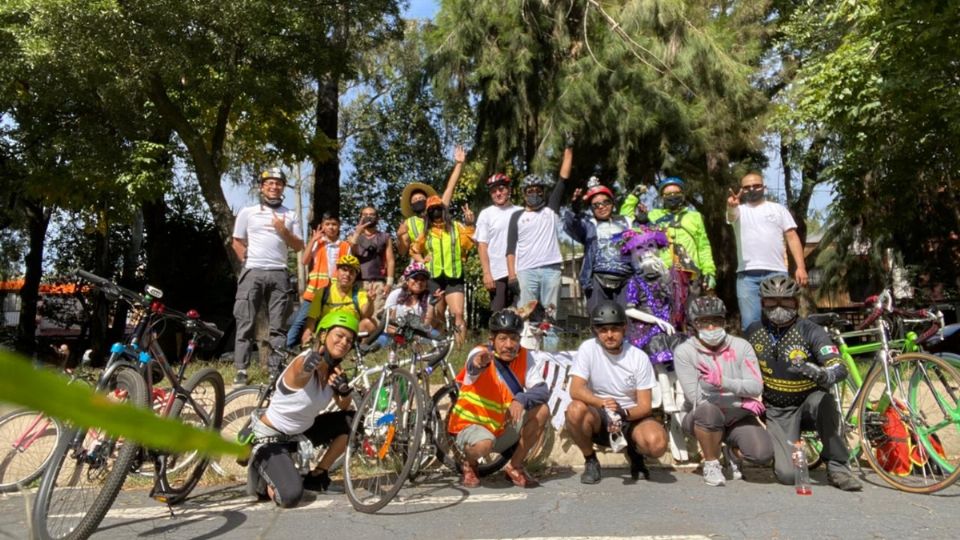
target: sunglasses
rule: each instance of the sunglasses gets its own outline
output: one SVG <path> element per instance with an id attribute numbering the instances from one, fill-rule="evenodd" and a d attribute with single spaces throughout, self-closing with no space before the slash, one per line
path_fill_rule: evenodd
<path id="1" fill-rule="evenodd" d="M 754 185 L 750 185 L 742 186 L 743 191 L 758 191 L 764 189 L 764 185 L 760 184 L 752 184 Z"/>
<path id="2" fill-rule="evenodd" d="M 598 201 L 591 204 L 592 208 L 597 209 L 603 208 L 605 207 L 612 206 L 613 202 L 610 200 L 605 200 L 601 201 Z"/>
<path id="3" fill-rule="evenodd" d="M 799 303 L 797 299 L 793 298 L 761 298 L 761 305 L 766 308 L 783 307 L 790 309 L 794 309 L 798 307 Z"/>

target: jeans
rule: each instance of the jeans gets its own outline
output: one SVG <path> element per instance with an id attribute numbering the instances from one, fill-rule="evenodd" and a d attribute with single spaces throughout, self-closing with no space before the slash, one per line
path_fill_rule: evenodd
<path id="1" fill-rule="evenodd" d="M 776 275 L 787 276 L 786 272 L 767 270 L 750 270 L 737 273 L 736 289 L 741 321 L 742 330 L 746 330 L 752 323 L 761 320 L 760 283 L 767 278 Z"/>
<path id="2" fill-rule="evenodd" d="M 555 264 L 542 267 L 518 271 L 517 276 L 520 288 L 520 306 L 525 305 L 532 300 L 538 300 L 540 306 L 545 309 L 548 316 L 555 317 L 559 298 L 561 279 L 561 264 Z"/>
<path id="3" fill-rule="evenodd" d="M 300 305 L 292 321 L 287 334 L 286 343 L 286 348 L 292 351 L 297 349 L 304 329 L 307 316 L 311 303 L 301 298 Z M 322 291 L 317 291 L 321 293 Z"/>

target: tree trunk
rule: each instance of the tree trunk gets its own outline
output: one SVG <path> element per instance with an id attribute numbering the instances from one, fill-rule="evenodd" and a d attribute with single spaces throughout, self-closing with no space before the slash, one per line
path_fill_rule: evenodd
<path id="1" fill-rule="evenodd" d="M 21 308 L 17 330 L 16 349 L 26 356 L 31 356 L 36 352 L 37 308 L 39 297 L 39 289 L 42 276 L 42 266 L 45 238 L 53 208 L 44 208 L 41 203 L 26 202 L 25 207 L 29 240 L 29 250 L 24 258 L 25 268 L 25 277 L 24 284 L 19 293 L 21 304 Z"/>
<path id="2" fill-rule="evenodd" d="M 332 212 L 339 216 L 340 208 L 340 169 L 338 133 L 339 103 L 339 76 L 336 72 L 318 76 L 318 87 L 316 116 L 315 139 L 319 141 L 329 141 L 332 147 L 315 150 L 310 157 L 314 167 L 314 173 L 311 209 L 311 218 L 315 219 L 327 212 Z"/>
<path id="3" fill-rule="evenodd" d="M 708 153 L 706 157 L 706 179 L 702 191 L 703 203 L 702 212 L 717 271 L 717 295 L 724 300 L 729 312 L 734 312 L 737 305 L 735 283 L 737 260 L 736 242 L 732 227 L 726 224 L 725 216 L 727 180 L 724 174 L 727 166 L 727 157 L 721 153 Z"/>

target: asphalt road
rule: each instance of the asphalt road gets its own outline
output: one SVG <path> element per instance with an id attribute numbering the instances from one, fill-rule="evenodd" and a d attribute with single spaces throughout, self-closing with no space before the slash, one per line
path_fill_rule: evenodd
<path id="1" fill-rule="evenodd" d="M 541 488 L 518 490 L 502 478 L 485 479 L 482 487 L 468 492 L 456 486 L 453 477 L 436 475 L 400 492 L 402 497 L 374 516 L 355 512 L 343 494 L 308 494 L 299 508 L 279 511 L 270 503 L 253 502 L 238 485 L 206 488 L 171 513 L 166 507 L 147 498 L 143 490 L 124 491 L 93 539 L 194 539 L 217 538 L 242 539 L 347 538 L 396 539 L 417 538 L 439 539 L 458 538 L 745 538 L 956 538 L 960 536 L 959 487 L 953 487 L 934 496 L 910 495 L 887 488 L 871 473 L 866 474 L 863 493 L 844 493 L 826 485 L 823 471 L 814 471 L 813 496 L 795 496 L 792 487 L 776 484 L 767 470 L 747 469 L 748 481 L 728 482 L 726 487 L 705 487 L 700 476 L 689 470 L 653 469 L 651 481 L 630 482 L 625 470 L 606 469 L 601 484 L 590 486 L 579 484 L 579 471 L 563 470 L 551 471 Z M 26 538 L 25 498 L 18 496 L 0 496 L 0 538 Z"/>

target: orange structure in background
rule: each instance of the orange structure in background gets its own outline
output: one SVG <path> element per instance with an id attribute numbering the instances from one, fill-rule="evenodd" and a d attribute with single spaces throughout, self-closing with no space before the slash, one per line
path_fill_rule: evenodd
<path id="1" fill-rule="evenodd" d="M 77 292 L 79 286 L 75 283 L 41 283 L 39 290 L 39 294 L 64 295 L 71 295 Z M 14 280 L 0 281 L 0 293 L 18 293 L 26 281 L 20 278 L 19 280 Z M 79 289 L 84 292 L 88 286 L 84 286 Z"/>

